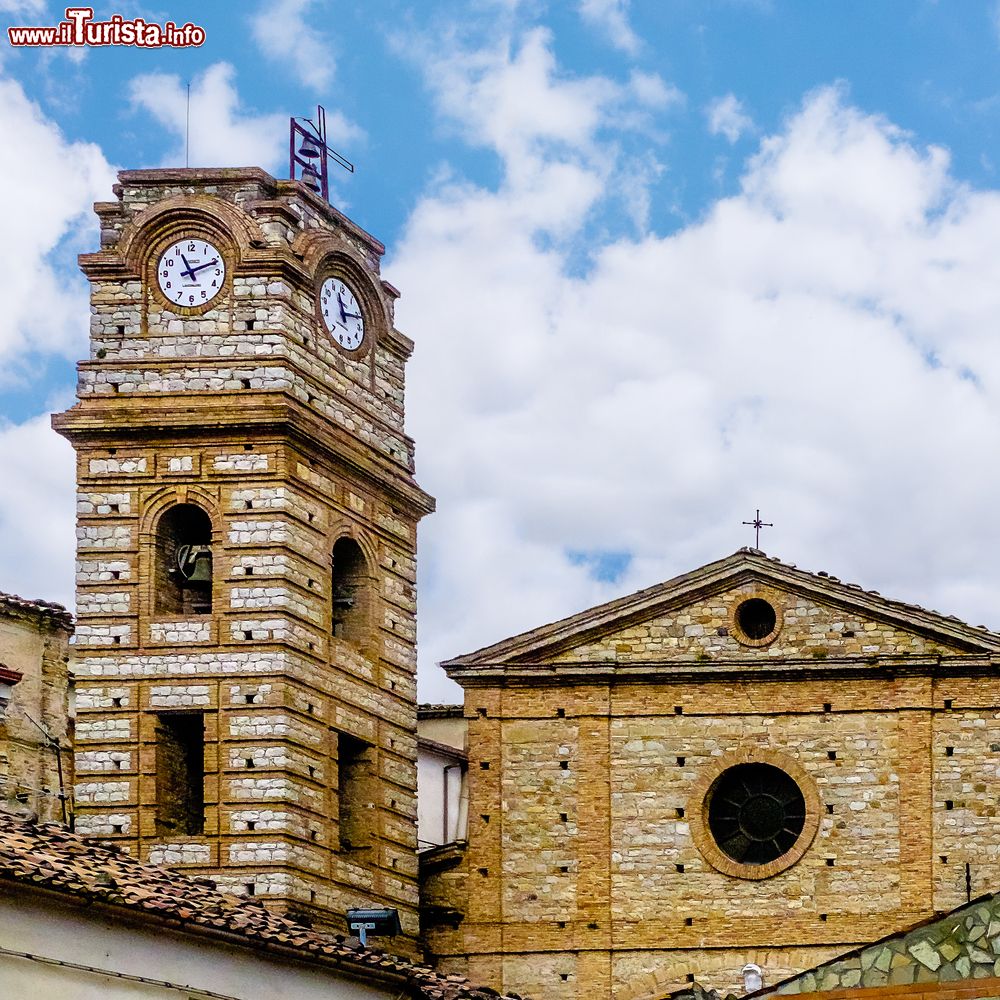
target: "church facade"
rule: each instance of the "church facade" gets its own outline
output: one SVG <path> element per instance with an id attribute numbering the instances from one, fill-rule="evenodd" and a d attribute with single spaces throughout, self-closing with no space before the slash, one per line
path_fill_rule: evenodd
<path id="1" fill-rule="evenodd" d="M 473 978 L 536 998 L 660 998 L 694 980 L 724 992 L 743 992 L 745 964 L 759 965 L 765 985 L 962 904 L 1000 884 L 1000 696 L 997 689 L 1000 635 L 744 549 L 674 580 L 447 662 L 444 668 L 464 687 L 469 759 L 468 843 L 445 864 L 428 868 L 426 894 L 445 917 L 428 930 L 427 944 L 443 965 L 466 969 Z"/>

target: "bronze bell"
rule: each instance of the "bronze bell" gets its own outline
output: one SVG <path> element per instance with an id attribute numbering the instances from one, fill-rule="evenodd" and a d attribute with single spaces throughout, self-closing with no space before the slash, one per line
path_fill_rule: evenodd
<path id="1" fill-rule="evenodd" d="M 321 150 L 317 139 L 307 133 L 304 137 L 300 145 L 298 152 L 299 157 L 306 159 L 313 159 L 321 157 Z"/>
<path id="2" fill-rule="evenodd" d="M 206 584 L 212 582 L 212 554 L 210 545 L 182 545 L 177 548 L 177 564 L 180 572 L 187 582 L 195 584 Z"/>
<path id="3" fill-rule="evenodd" d="M 322 189 L 320 174 L 311 163 L 307 163 L 302 169 L 300 176 L 301 181 L 311 190 L 317 193 L 321 193 Z"/>

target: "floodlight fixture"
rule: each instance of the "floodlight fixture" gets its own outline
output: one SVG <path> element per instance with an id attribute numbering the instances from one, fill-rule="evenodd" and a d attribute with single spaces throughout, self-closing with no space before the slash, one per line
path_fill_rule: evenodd
<path id="1" fill-rule="evenodd" d="M 742 972 L 744 983 L 744 991 L 748 994 L 753 993 L 761 989 L 763 984 L 763 972 L 760 966 L 754 963 L 748 963 L 743 967 Z"/>
<path id="2" fill-rule="evenodd" d="M 369 934 L 376 936 L 395 936 L 401 932 L 401 928 L 397 909 L 383 909 L 364 908 L 360 909 L 349 909 L 346 914 L 348 925 L 351 931 L 357 932 L 362 947 L 367 947 L 367 938 Z"/>

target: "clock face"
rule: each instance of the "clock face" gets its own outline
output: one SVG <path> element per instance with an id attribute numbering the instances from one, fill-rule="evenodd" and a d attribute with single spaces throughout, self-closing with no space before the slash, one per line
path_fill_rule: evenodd
<path id="1" fill-rule="evenodd" d="M 320 291 L 320 307 L 324 322 L 332 338 L 342 347 L 348 350 L 356 350 L 361 346 L 365 336 L 364 319 L 357 297 L 347 284 L 340 279 L 331 277 L 323 281 Z"/>
<path id="2" fill-rule="evenodd" d="M 225 262 L 221 253 L 213 244 L 197 237 L 185 237 L 171 243 L 160 256 L 157 266 L 157 281 L 160 290 L 169 301 L 179 306 L 193 308 L 205 305 L 213 300 L 223 288 L 226 273 Z"/>

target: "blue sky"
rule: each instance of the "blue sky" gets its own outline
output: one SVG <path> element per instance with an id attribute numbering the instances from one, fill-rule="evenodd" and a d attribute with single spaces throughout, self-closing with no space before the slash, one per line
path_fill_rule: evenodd
<path id="1" fill-rule="evenodd" d="M 753 540 L 741 523 L 759 506 L 769 521 L 761 545 L 778 556 L 1000 629 L 1000 572 L 996 571 L 1000 380 L 1000 180 L 1000 10 L 995 2 L 706 0 L 482 0 L 478 2 L 303 0 L 202 4 L 121 2 L 95 12 L 204 26 L 207 43 L 192 50 L 15 51 L 0 41 L 0 166 L 8 231 L 0 359 L 0 590 L 72 601 L 72 461 L 67 448 L 46 428 L 47 413 L 72 401 L 74 360 L 85 353 L 87 302 L 74 255 L 97 245 L 90 202 L 108 197 L 114 168 L 183 164 L 184 85 L 192 83 L 192 165 L 260 165 L 284 175 L 288 116 L 327 106 L 335 146 L 358 166 L 335 177 L 334 203 L 387 244 L 386 276 L 402 289 L 398 323 L 418 344 L 410 374 L 409 429 L 418 440 L 418 478 L 440 501 L 421 533 L 421 695 L 455 697 L 433 662 L 692 568 Z M 37 0 L 0 0 L 0 26 L 57 23 L 64 8 Z"/>
<path id="2" fill-rule="evenodd" d="M 344 115 L 363 133 L 340 142 L 359 169 L 353 177 L 341 176 L 339 194 L 359 221 L 392 245 L 422 192 L 444 163 L 482 185 L 497 183 L 500 167 L 489 145 L 471 143 L 436 106 L 426 82 L 427 53 L 444 38 L 473 49 L 505 33 L 513 45 L 535 26 L 546 29 L 558 72 L 568 79 L 600 76 L 624 83 L 633 72 L 656 74 L 681 97 L 649 121 L 647 130 L 619 137 L 632 157 L 652 152 L 665 168 L 651 189 L 656 198 L 649 223 L 663 234 L 704 212 L 713 199 L 737 187 L 742 159 L 814 88 L 843 80 L 857 106 L 882 114 L 923 141 L 947 145 L 957 174 L 974 184 L 991 184 L 996 172 L 1000 78 L 997 63 L 997 12 L 991 3 L 892 2 L 780 3 L 767 0 L 666 0 L 633 4 L 602 2 L 593 6 L 619 11 L 635 42 L 618 40 L 610 19 L 582 17 L 580 3 L 505 2 L 411 3 L 396 0 L 362 3 L 333 0 L 273 7 L 276 23 L 287 9 L 299 10 L 308 47 L 280 59 L 263 57 L 252 25 L 270 6 L 230 2 L 144 4 L 96 5 L 96 19 L 114 13 L 203 25 L 207 44 L 188 50 L 113 47 L 90 51 L 80 63 L 39 50 L 5 51 L 4 68 L 71 140 L 96 142 L 115 166 L 158 165 L 169 160 L 177 141 L 135 104 L 131 86 L 138 76 L 157 72 L 193 82 L 215 63 L 232 65 L 240 117 L 309 113 L 318 100 Z M 733 144 L 706 129 L 706 106 L 732 93 L 754 124 Z M 0 24 L 50 24 L 63 18 L 60 5 L 6 0 L 0 6 Z"/>

